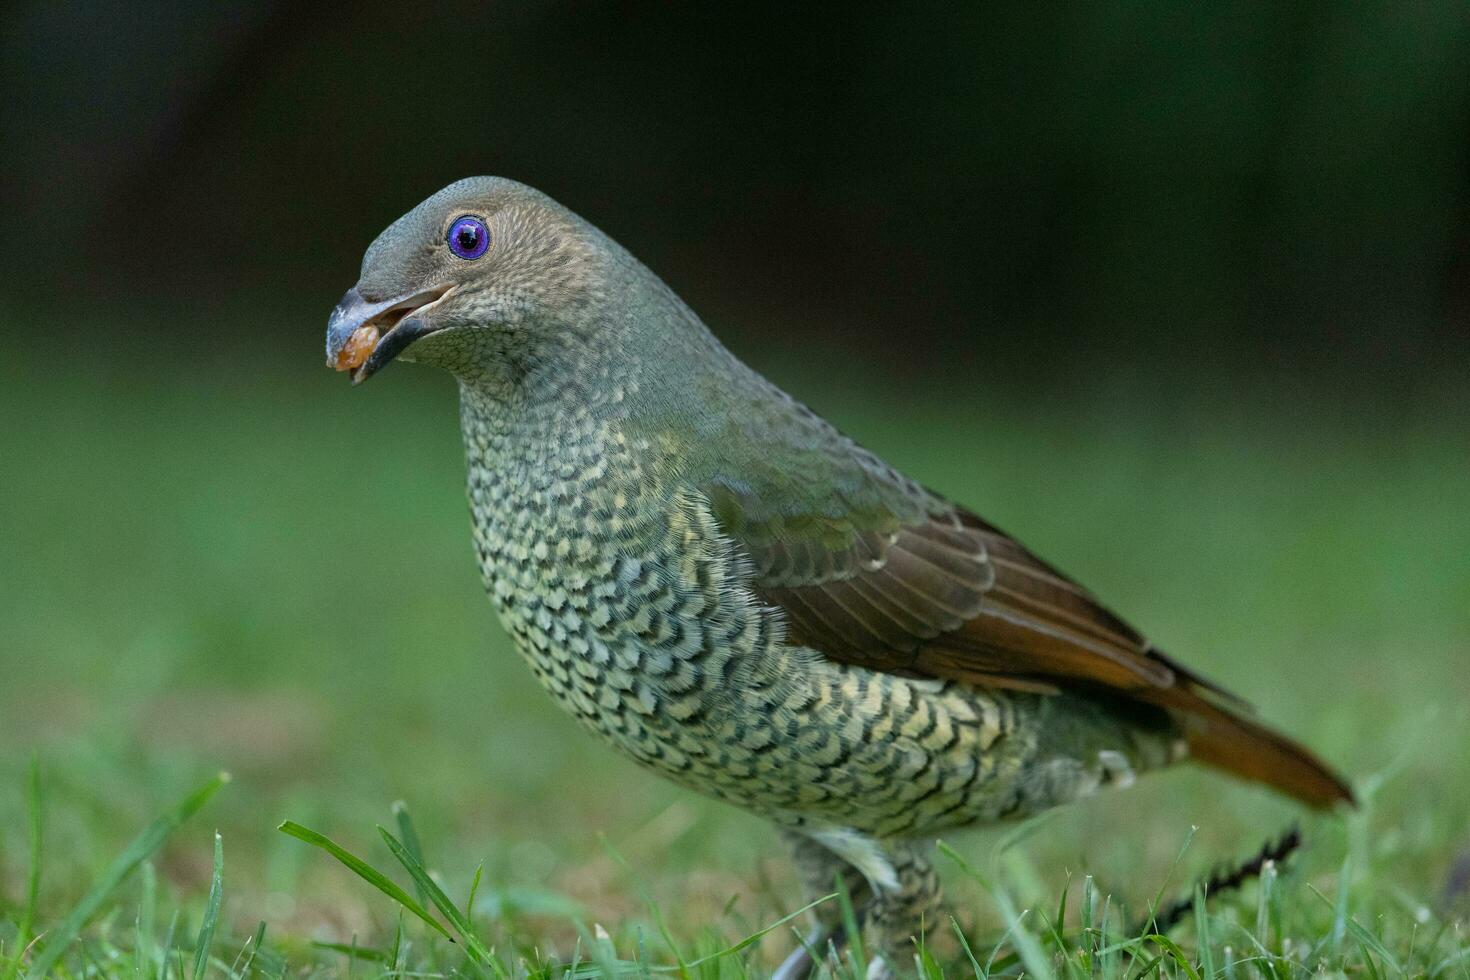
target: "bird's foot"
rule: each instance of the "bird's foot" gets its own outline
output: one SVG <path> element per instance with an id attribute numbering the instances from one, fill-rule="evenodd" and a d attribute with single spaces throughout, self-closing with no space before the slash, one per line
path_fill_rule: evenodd
<path id="1" fill-rule="evenodd" d="M 815 963 L 813 959 L 805 947 L 798 947 L 787 956 L 771 975 L 773 980 L 807 980 Z"/>
<path id="2" fill-rule="evenodd" d="M 788 955 L 772 974 L 772 980 L 808 980 L 817 964 L 817 959 L 833 940 L 833 930 L 824 926 L 815 929 L 801 940 L 801 944 Z"/>
<path id="3" fill-rule="evenodd" d="M 771 975 L 772 980 L 810 980 L 823 957 L 835 974 L 846 938 L 843 928 L 839 927 L 835 929 L 818 928 L 804 938 L 799 946 L 788 955 Z M 864 976 L 866 980 L 894 980 L 896 973 L 882 954 L 875 954 L 868 961 Z"/>

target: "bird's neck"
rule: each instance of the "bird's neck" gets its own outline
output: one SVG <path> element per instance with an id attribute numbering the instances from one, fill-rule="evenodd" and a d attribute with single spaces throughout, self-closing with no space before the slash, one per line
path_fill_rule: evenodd
<path id="1" fill-rule="evenodd" d="M 492 469 L 555 464 L 577 438 L 593 431 L 605 435 L 630 427 L 641 432 L 679 425 L 684 416 L 717 413 L 724 392 L 748 386 L 756 376 L 730 354 L 672 293 L 650 296 L 644 291 L 641 302 L 625 301 L 616 312 L 596 313 L 572 324 L 542 325 L 530 332 L 540 336 L 534 350 L 517 349 L 512 338 L 503 349 L 479 352 L 474 372 L 459 372 L 462 422 L 470 464 Z"/>

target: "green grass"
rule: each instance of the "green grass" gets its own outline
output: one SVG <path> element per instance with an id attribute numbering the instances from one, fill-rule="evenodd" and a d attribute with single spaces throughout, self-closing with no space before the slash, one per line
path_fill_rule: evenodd
<path id="1" fill-rule="evenodd" d="M 774 835 L 758 820 L 669 786 L 586 738 L 536 687 L 493 620 L 471 560 L 451 384 L 431 371 L 397 367 L 359 391 L 318 369 L 306 343 L 292 362 L 263 363 L 236 349 L 216 356 L 10 357 L 0 372 L 0 980 L 43 972 L 73 977 L 525 974 L 760 976 L 791 944 L 800 897 Z M 1235 385 L 1097 387 L 1058 398 L 991 388 L 931 398 L 840 366 L 823 378 L 773 372 L 871 448 L 1006 527 L 1094 587 L 1176 655 L 1239 692 L 1354 776 L 1366 805 L 1348 818 L 1306 816 L 1268 793 L 1185 767 L 1020 827 L 950 838 L 944 873 L 959 925 L 938 922 L 923 954 L 931 976 L 1281 978 L 1315 973 L 1470 979 L 1470 897 L 1451 883 L 1470 851 L 1470 523 L 1464 437 L 1470 418 L 1453 400 L 1415 402 L 1390 420 L 1348 410 L 1347 395 L 1312 399 Z M 1308 843 L 1299 858 L 1159 938 L 1133 926 L 1219 862 L 1246 856 L 1299 817 Z M 333 840 L 384 879 L 373 884 L 302 838 Z M 221 769 L 234 776 L 197 814 L 198 794 Z"/>

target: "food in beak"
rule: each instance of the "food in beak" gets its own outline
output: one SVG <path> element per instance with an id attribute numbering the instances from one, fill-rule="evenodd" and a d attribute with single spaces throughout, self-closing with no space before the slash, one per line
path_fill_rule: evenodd
<path id="1" fill-rule="evenodd" d="M 366 362 L 376 346 L 381 336 L 378 326 L 368 323 L 357 328 L 338 352 L 336 358 L 335 369 L 340 372 L 353 371 Z"/>

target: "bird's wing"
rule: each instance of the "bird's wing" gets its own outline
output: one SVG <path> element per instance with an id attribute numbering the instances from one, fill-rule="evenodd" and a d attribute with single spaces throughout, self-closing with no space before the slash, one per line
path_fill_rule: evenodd
<path id="1" fill-rule="evenodd" d="M 924 490 L 863 452 L 860 471 L 839 493 L 765 485 L 780 502 L 762 498 L 760 481 L 716 481 L 706 488 L 715 517 L 754 562 L 753 585 L 759 596 L 785 612 L 789 639 L 838 661 L 890 672 L 932 676 L 985 686 L 1049 692 L 1065 689 L 1096 691 L 1175 713 L 1195 758 L 1276 787 L 1317 806 L 1352 797 L 1343 782 L 1305 750 L 1251 719 L 1244 703 L 1168 658 L 1083 588 L 996 527 Z"/>
<path id="2" fill-rule="evenodd" d="M 1078 585 L 993 526 L 962 509 L 938 502 L 917 512 L 911 506 L 868 506 L 863 512 L 828 506 L 806 514 L 784 512 L 779 520 L 751 518 L 771 510 L 746 494 L 722 487 L 715 491 L 715 513 L 755 562 L 754 586 L 761 597 L 785 611 L 790 641 L 810 646 L 837 660 L 885 670 L 899 670 L 1007 686 L 1040 687 L 1086 683 L 1125 691 L 1174 685 L 1179 668 L 1152 650 L 1141 636 Z"/>

